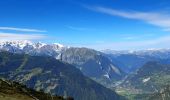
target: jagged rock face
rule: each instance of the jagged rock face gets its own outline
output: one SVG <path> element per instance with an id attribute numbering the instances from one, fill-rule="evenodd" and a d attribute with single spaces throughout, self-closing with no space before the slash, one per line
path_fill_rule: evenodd
<path id="1" fill-rule="evenodd" d="M 62 60 L 65 62 L 67 62 L 74 65 L 79 69 L 86 75 L 92 78 L 94 78 L 100 80 L 104 79 L 109 80 L 116 80 L 121 79 L 124 73 L 118 68 L 106 57 L 100 52 L 95 51 L 95 50 L 84 48 L 70 48 L 68 49 L 62 53 Z"/>
<path id="2" fill-rule="evenodd" d="M 71 65 L 66 63 L 63 63 L 51 57 L 30 56 L 26 55 L 21 55 L 4 52 L 0 52 L 0 76 L 10 80 L 16 81 L 23 84 L 27 85 L 28 87 L 33 88 L 37 90 L 43 90 L 46 92 L 59 95 L 64 95 L 64 92 L 66 92 L 68 96 L 74 97 L 77 100 L 119 100 L 122 98 L 119 96 L 114 92 L 100 85 L 88 78 L 83 75 L 78 69 Z"/>

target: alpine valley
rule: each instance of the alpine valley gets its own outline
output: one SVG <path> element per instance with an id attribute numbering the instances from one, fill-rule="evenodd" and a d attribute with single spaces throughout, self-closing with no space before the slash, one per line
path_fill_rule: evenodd
<path id="1" fill-rule="evenodd" d="M 49 94 L 62 96 L 66 95 L 72 97 L 76 100 L 137 100 L 169 100 L 170 88 L 170 49 L 154 49 L 150 50 L 130 51 L 119 51 L 107 50 L 97 51 L 92 49 L 86 48 L 70 47 L 64 46 L 58 43 L 51 44 L 47 44 L 39 42 L 33 42 L 24 40 L 26 41 L 4 41 L 0 42 L 0 73 L 1 79 L 3 79 L 14 82 L 18 82 L 19 84 L 26 85 L 26 87 L 33 89 L 37 91 L 42 91 L 46 93 L 47 96 Z"/>

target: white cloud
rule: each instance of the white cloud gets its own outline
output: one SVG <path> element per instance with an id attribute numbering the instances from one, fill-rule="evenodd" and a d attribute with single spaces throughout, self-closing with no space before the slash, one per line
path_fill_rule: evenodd
<path id="1" fill-rule="evenodd" d="M 122 38 L 125 40 L 130 40 L 139 39 L 139 37 L 131 36 L 129 36 L 127 37 Z"/>
<path id="2" fill-rule="evenodd" d="M 1 41 L 6 40 L 36 40 L 46 38 L 47 36 L 43 34 L 22 34 L 12 33 L 8 33 L 0 32 L 0 39 Z"/>
<path id="3" fill-rule="evenodd" d="M 48 32 L 45 30 L 41 30 L 35 29 L 23 28 L 9 27 L 0 27 L 0 30 L 10 30 L 15 31 L 28 32 Z"/>
<path id="4" fill-rule="evenodd" d="M 165 29 L 165 30 L 169 30 L 170 28 L 170 15 L 166 13 L 154 12 L 146 12 L 130 11 L 124 11 L 107 8 L 103 7 L 98 6 L 100 7 L 86 7 L 89 9 L 99 12 L 107 14 L 114 16 L 119 16 L 125 18 L 140 20 L 156 26 L 158 26 Z"/>

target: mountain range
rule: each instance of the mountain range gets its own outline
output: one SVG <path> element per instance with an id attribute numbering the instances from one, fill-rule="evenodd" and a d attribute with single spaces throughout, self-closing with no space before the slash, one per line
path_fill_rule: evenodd
<path id="1" fill-rule="evenodd" d="M 34 89 L 38 91 L 42 90 L 46 93 L 49 93 L 53 95 L 59 95 L 63 96 L 65 93 L 69 96 L 73 97 L 76 100 L 120 100 L 123 98 L 111 90 L 106 88 L 87 77 L 82 74 L 80 70 L 74 67 L 74 66 L 67 63 L 64 63 L 52 57 L 40 56 L 30 56 L 26 54 L 15 54 L 7 52 L 0 52 L 0 76 L 8 80 L 15 81 L 25 85 L 29 88 L 30 88 Z"/>
<path id="2" fill-rule="evenodd" d="M 58 43 L 51 44 L 47 44 L 39 42 L 35 43 L 28 41 L 7 41 L 3 42 L 0 42 L 1 60 L 0 66 L 6 66 L 1 68 L 0 75 L 10 80 L 19 82 L 37 90 L 41 90 L 42 89 L 46 92 L 54 94 L 62 95 L 66 92 L 77 100 L 85 100 L 89 97 L 88 99 L 93 100 L 98 99 L 105 100 L 110 100 L 111 98 L 115 98 L 122 99 L 122 97 L 113 92 L 115 90 L 118 94 L 125 96 L 130 100 L 151 100 L 157 96 L 154 95 L 158 94 L 162 95 L 161 89 L 165 89 L 166 85 L 170 85 L 169 69 L 170 61 L 170 49 L 156 49 L 133 51 L 119 51 L 107 50 L 97 51 L 92 49 L 86 48 L 70 47 L 64 46 Z M 113 91 L 105 88 L 106 87 L 113 89 Z M 7 54 L 3 51 L 12 52 Z M 166 90 L 165 92 L 166 96 L 168 97 Z M 103 85 L 96 84 L 96 82 L 97 82 Z M 103 95 L 100 97 L 97 95 Z M 43 72 L 45 70 L 48 72 Z M 76 89 L 72 87 L 77 87 Z M 11 66 L 15 66 L 15 68 Z M 47 81 L 43 81 L 47 79 Z"/>
<path id="3" fill-rule="evenodd" d="M 65 62 L 71 64 L 75 66 L 85 75 L 98 82 L 106 86 L 108 86 L 108 84 L 111 84 L 116 81 L 121 79 L 121 78 L 125 76 L 125 73 L 118 67 L 106 56 L 103 53 L 92 49 L 84 48 L 67 47 L 62 45 L 58 43 L 51 44 L 47 44 L 39 42 L 35 43 L 28 41 L 5 41 L 0 43 L 0 50 L 3 51 L 7 51 L 12 53 L 27 54 L 34 56 L 50 56 L 57 59 L 62 60 L 62 62 Z"/>
<path id="4" fill-rule="evenodd" d="M 159 61 L 163 60 L 162 63 L 165 63 L 165 61 L 165 59 L 167 64 L 168 62 L 170 64 L 167 60 L 170 59 L 170 49 L 151 49 L 149 50 L 130 51 L 119 51 L 107 50 L 103 50 L 101 51 L 107 55 L 105 56 L 108 56 L 116 66 L 117 66 L 123 71 L 127 73 L 131 73 L 136 71 L 137 69 L 141 67 L 146 63 L 150 61 Z"/>

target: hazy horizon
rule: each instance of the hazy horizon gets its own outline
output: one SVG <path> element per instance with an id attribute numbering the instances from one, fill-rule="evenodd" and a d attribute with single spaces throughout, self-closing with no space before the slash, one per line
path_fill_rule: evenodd
<path id="1" fill-rule="evenodd" d="M 146 0 L 141 1 L 135 0 L 131 0 L 127 2 L 126 0 L 115 1 L 113 0 L 108 0 L 106 3 L 105 0 L 47 0 L 31 0 L 27 1 L 23 0 L 15 1 L 17 0 L 2 0 L 0 4 L 0 11 L 2 15 L 0 17 L 1 24 L 0 25 L 0 40 L 22 40 L 41 41 L 47 43 L 60 43 L 64 45 L 78 47 L 85 47 L 94 49 L 99 50 L 109 49 L 116 50 L 130 50 L 157 49 L 168 49 L 170 40 L 170 17 L 169 6 L 170 2 L 167 0 L 162 1 Z"/>

